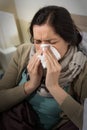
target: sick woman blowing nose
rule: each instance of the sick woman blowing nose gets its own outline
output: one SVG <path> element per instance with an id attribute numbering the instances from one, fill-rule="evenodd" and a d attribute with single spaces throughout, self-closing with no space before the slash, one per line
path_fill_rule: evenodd
<path id="1" fill-rule="evenodd" d="M 84 99 L 87 98 L 87 58 L 85 54 L 81 51 L 79 45 L 82 41 L 82 37 L 78 29 L 74 23 L 69 12 L 65 8 L 57 6 L 46 6 L 37 11 L 32 20 L 29 30 L 31 35 L 31 39 L 32 45 L 28 44 L 24 44 L 19 47 L 18 48 L 12 59 L 6 72 L 3 77 L 0 81 L 0 112 L 2 113 L 10 110 L 15 108 L 19 104 L 23 102 L 27 102 L 28 108 L 32 107 L 31 111 L 34 111 L 36 116 L 37 122 L 37 128 L 30 128 L 33 130 L 77 130 L 82 129 L 83 119 L 83 109 Z M 15 130 L 14 128 L 10 130 Z M 26 130 L 22 128 L 21 130 Z"/>

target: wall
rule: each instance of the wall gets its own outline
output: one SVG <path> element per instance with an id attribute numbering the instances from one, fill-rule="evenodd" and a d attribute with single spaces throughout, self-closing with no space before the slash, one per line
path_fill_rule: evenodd
<path id="1" fill-rule="evenodd" d="M 86 4 L 87 6 L 87 0 L 43 0 L 45 1 L 39 0 L 34 1 L 36 0 L 15 0 L 16 7 L 18 15 L 20 18 L 28 20 L 31 20 L 32 17 L 37 10 L 43 6 L 48 5 L 57 5 L 62 6 L 66 8 L 73 14 L 86 15 L 87 17 L 87 9 Z"/>
<path id="2" fill-rule="evenodd" d="M 87 9 L 86 4 L 87 6 L 87 0 L 42 0 L 44 1 L 40 0 L 35 0 L 37 1 L 33 0 L 15 0 L 15 5 L 17 12 L 17 14 L 19 18 L 20 25 L 22 29 L 22 31 L 23 37 L 25 42 L 28 42 L 29 40 L 29 35 L 28 30 L 29 24 L 33 16 L 38 9 L 46 5 L 56 5 L 63 6 L 69 10 L 70 12 L 71 13 L 77 15 L 87 16 Z M 78 22 L 78 20 L 75 21 Z"/>
<path id="3" fill-rule="evenodd" d="M 14 15 L 11 13 L 6 12 L 2 11 L 0 11 L 0 48 L 4 49 L 10 47 L 14 45 L 14 46 L 18 46 L 20 43 L 19 34 L 18 36 L 18 31 L 15 20 Z"/>
<path id="4" fill-rule="evenodd" d="M 0 0 L 0 10 L 9 12 L 14 14 L 15 15 L 16 15 L 16 11 L 15 7 L 14 0 Z"/>
<path id="5" fill-rule="evenodd" d="M 23 38 L 21 29 L 20 25 L 17 14 L 15 6 L 15 1 L 13 0 L 0 0 L 0 11 L 3 11 L 11 13 L 14 15 L 16 23 L 18 29 L 20 41 L 21 43 L 23 40 Z"/>

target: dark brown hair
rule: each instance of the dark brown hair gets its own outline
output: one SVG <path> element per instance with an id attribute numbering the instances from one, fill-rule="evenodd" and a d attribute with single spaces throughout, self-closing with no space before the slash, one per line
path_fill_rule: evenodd
<path id="1" fill-rule="evenodd" d="M 31 39 L 30 39 L 32 42 L 33 38 L 33 26 L 36 25 L 42 25 L 46 23 L 47 23 L 54 29 L 55 33 L 61 36 L 64 40 L 72 45 L 77 45 L 81 42 L 82 38 L 82 37 L 79 31 L 71 17 L 70 12 L 69 14 L 68 10 L 63 7 L 57 6 L 48 6 L 44 7 L 39 10 L 38 11 L 33 18 L 31 22 L 30 29 Z"/>

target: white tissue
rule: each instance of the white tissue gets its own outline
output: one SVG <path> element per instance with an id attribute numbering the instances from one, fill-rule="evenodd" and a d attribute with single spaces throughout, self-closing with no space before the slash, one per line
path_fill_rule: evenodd
<path id="1" fill-rule="evenodd" d="M 58 61 L 61 57 L 61 56 L 59 52 L 56 50 L 58 49 L 56 49 L 52 46 L 48 44 L 41 44 L 41 48 L 43 49 L 43 52 L 45 48 L 50 47 L 50 48 L 54 55 L 57 59 Z M 46 64 L 45 57 L 44 55 L 38 55 L 38 56 L 41 61 L 43 68 L 46 68 Z"/>
<path id="2" fill-rule="evenodd" d="M 61 57 L 61 56 L 57 49 L 55 49 L 55 48 L 51 46 L 51 48 L 50 48 L 54 55 L 57 59 L 58 61 Z"/>
<path id="3" fill-rule="evenodd" d="M 41 61 L 41 65 L 42 63 L 43 68 L 46 68 L 46 64 L 45 57 L 44 55 L 38 55 L 38 56 Z"/>

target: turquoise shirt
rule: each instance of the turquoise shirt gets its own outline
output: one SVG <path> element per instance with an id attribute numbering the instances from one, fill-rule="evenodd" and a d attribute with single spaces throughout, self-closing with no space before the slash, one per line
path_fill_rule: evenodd
<path id="1" fill-rule="evenodd" d="M 40 126 L 46 130 L 51 130 L 54 125 L 60 121 L 60 114 L 61 110 L 58 104 L 54 98 L 52 97 L 45 97 L 40 95 L 36 92 L 34 92 L 34 93 L 30 95 L 27 99 L 27 101 L 31 104 L 33 108 L 36 112 L 38 116 L 38 122 L 39 126 Z M 25 72 L 26 71 L 23 71 L 22 76 L 22 78 L 19 84 L 19 85 L 25 82 L 26 82 L 27 76 Z"/>
<path id="2" fill-rule="evenodd" d="M 59 119 L 60 121 L 60 116 L 61 108 L 60 110 L 58 103 L 53 99 L 55 98 L 49 97 L 51 98 L 45 97 L 44 97 L 35 92 L 35 93 L 32 94 L 28 99 L 29 103 L 33 106 L 33 108 L 36 112 L 39 118 L 38 122 L 40 126 L 44 128 L 46 130 L 50 130 L 54 125 L 54 124 L 58 123 Z"/>

